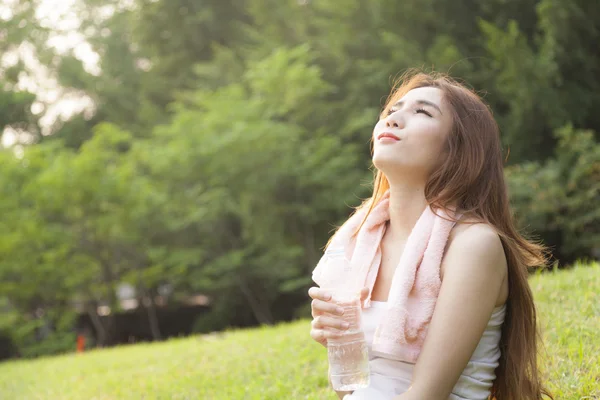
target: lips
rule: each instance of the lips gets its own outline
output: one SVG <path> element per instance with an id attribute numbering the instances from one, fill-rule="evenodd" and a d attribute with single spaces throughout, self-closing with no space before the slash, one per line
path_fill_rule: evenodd
<path id="1" fill-rule="evenodd" d="M 393 134 L 388 132 L 385 132 L 378 135 L 377 139 L 380 140 L 384 138 L 389 138 L 398 141 L 400 140 L 400 138 Z"/>

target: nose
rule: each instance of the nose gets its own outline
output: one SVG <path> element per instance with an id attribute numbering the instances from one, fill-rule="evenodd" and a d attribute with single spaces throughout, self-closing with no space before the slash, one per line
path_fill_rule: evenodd
<path id="1" fill-rule="evenodd" d="M 395 128 L 399 129 L 404 127 L 404 123 L 403 118 L 399 115 L 400 113 L 399 112 L 395 112 L 387 117 L 386 120 L 385 124 L 387 128 Z"/>

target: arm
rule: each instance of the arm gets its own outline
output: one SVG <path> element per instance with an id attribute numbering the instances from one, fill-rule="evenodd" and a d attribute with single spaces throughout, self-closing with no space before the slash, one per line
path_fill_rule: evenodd
<path id="1" fill-rule="evenodd" d="M 405 393 L 394 398 L 394 400 L 440 400 L 447 399 L 479 342 L 501 292 L 503 282 L 507 275 L 506 259 L 501 242 L 497 234 L 489 227 L 483 224 L 475 224 L 458 233 L 449 245 L 442 263 L 444 276 L 436 305 L 420 355 L 415 365 L 411 388 Z"/>

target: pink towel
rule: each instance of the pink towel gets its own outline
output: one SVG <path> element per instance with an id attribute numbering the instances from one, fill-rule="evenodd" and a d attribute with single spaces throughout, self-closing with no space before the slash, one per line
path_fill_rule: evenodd
<path id="1" fill-rule="evenodd" d="M 455 223 L 446 219 L 453 217 L 454 211 L 447 214 L 442 210 L 437 211 L 437 216 L 429 206 L 425 209 L 410 233 L 400 260 L 393 277 L 388 299 L 387 315 L 383 318 L 376 331 L 372 347 L 375 352 L 384 354 L 391 358 L 411 362 L 416 362 L 427 332 L 427 328 L 432 316 L 441 285 L 440 274 L 441 261 L 450 231 Z M 381 252 L 380 243 L 385 232 L 386 223 L 389 219 L 389 190 L 373 209 L 358 234 L 354 235 L 361 223 L 367 210 L 366 206 L 350 217 L 334 235 L 330 244 L 313 272 L 313 280 L 320 286 L 348 288 L 351 284 L 354 291 L 366 286 L 372 291 L 381 261 Z M 328 253 L 344 247 L 350 266 L 348 276 L 340 277 L 338 271 L 328 270 L 326 263 Z M 364 304 L 365 309 L 370 307 L 370 293 Z"/>

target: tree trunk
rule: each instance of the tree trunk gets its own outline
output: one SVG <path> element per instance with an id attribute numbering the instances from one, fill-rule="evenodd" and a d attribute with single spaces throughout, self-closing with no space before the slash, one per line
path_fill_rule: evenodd
<path id="1" fill-rule="evenodd" d="M 262 305 L 259 299 L 256 298 L 248 284 L 241 275 L 236 275 L 235 279 L 242 293 L 248 302 L 255 317 L 260 324 L 273 325 L 273 319 L 270 311 L 268 305 Z M 230 228 L 230 233 L 225 236 L 228 240 L 230 246 L 229 251 L 240 248 L 239 243 L 240 243 L 239 234 L 240 233 Z"/>
<path id="2" fill-rule="evenodd" d="M 97 347 L 105 347 L 106 343 L 107 336 L 105 327 L 103 325 L 101 320 L 98 315 L 97 311 L 97 307 L 95 303 L 86 303 L 86 311 L 89 316 L 97 334 Z"/>
<path id="3" fill-rule="evenodd" d="M 260 324 L 273 325 L 273 320 L 270 311 L 268 307 L 262 306 L 256 297 L 255 297 L 247 283 L 242 278 L 238 276 L 236 279 L 241 290 L 243 294 L 247 300 L 252 310 L 254 315 Z"/>
<path id="4" fill-rule="evenodd" d="M 260 291 L 256 292 L 256 297 L 259 303 L 267 321 L 269 321 L 268 324 L 270 325 L 274 323 L 274 319 L 271 312 L 269 304 L 269 301 L 266 295 L 266 291 L 262 290 L 258 290 Z"/>
<path id="5" fill-rule="evenodd" d="M 308 273 L 312 272 L 319 260 L 319 255 L 315 248 L 315 240 L 313 227 L 306 223 L 303 226 L 303 231 L 304 246 L 306 253 L 307 260 L 308 266 Z"/>
<path id="6" fill-rule="evenodd" d="M 161 334 L 157 316 L 156 307 L 152 293 L 143 286 L 142 290 L 144 294 L 143 299 L 143 304 L 146 309 L 148 316 L 149 323 L 152 335 L 154 341 L 159 341 L 163 339 Z"/>

